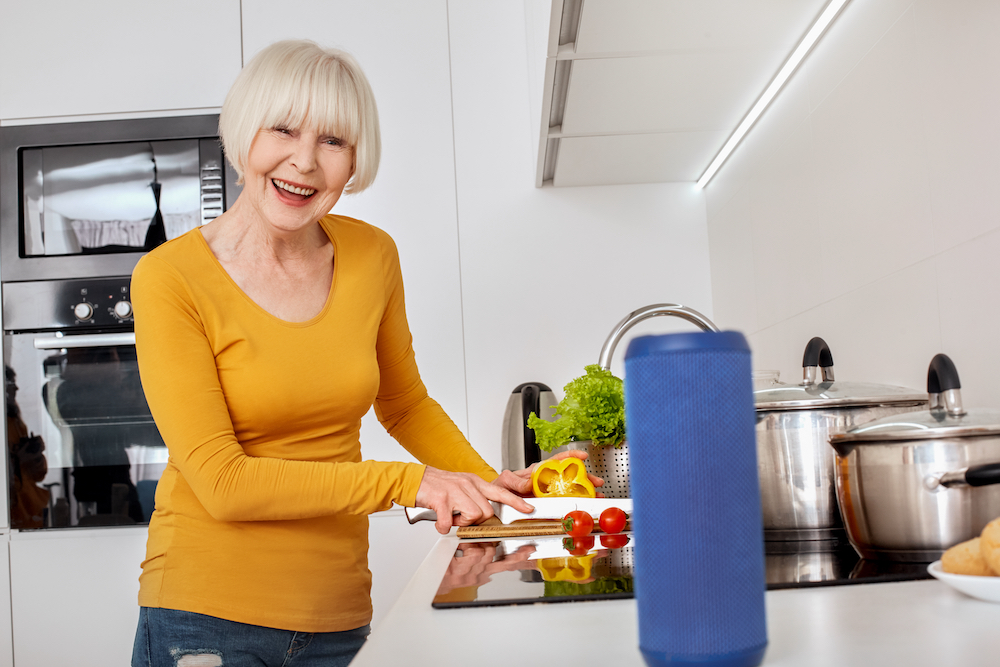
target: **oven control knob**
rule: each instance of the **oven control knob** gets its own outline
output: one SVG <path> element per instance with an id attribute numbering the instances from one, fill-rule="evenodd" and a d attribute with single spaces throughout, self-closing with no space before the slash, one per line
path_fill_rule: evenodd
<path id="1" fill-rule="evenodd" d="M 117 317 L 121 319 L 126 319 L 132 316 L 132 307 L 130 302 L 126 300 L 123 300 L 116 303 L 114 307 L 114 312 Z"/>
<path id="2" fill-rule="evenodd" d="M 92 318 L 94 313 L 94 309 L 92 305 L 85 302 L 81 302 L 74 306 L 73 312 L 78 321 L 86 321 Z"/>

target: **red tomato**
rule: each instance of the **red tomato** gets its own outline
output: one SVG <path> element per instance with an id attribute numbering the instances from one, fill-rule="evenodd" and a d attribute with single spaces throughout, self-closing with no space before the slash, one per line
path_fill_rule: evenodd
<path id="1" fill-rule="evenodd" d="M 577 510 L 568 513 L 563 520 L 563 528 L 565 533 L 574 537 L 580 537 L 588 535 L 593 531 L 594 525 L 593 517 L 588 512 Z"/>
<path id="2" fill-rule="evenodd" d="M 602 535 L 599 540 L 603 546 L 609 549 L 618 549 L 625 546 L 629 541 L 630 539 L 628 535 L 619 533 L 619 534 Z"/>
<path id="3" fill-rule="evenodd" d="M 602 531 L 609 534 L 621 533 L 624 528 L 625 528 L 628 516 L 624 511 L 616 507 L 610 507 L 602 512 L 599 519 L 599 525 Z"/>
<path id="4" fill-rule="evenodd" d="M 564 549 L 574 556 L 585 556 L 595 545 L 595 538 L 592 536 L 586 536 L 582 537 L 570 537 L 564 538 L 563 543 Z"/>

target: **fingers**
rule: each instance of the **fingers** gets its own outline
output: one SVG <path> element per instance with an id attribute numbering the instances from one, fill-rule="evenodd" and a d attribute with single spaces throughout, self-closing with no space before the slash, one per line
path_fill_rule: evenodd
<path id="1" fill-rule="evenodd" d="M 534 511 L 534 507 L 529 504 L 522 498 L 509 490 L 494 483 L 495 484 L 488 484 L 485 494 L 488 499 L 497 502 L 505 504 L 520 512 L 527 514 Z"/>
<path id="2" fill-rule="evenodd" d="M 532 487 L 531 476 L 527 469 L 516 471 L 504 470 L 497 479 L 493 481 L 493 484 L 507 489 L 520 496 L 532 496 Z"/>
<path id="3" fill-rule="evenodd" d="M 560 460 L 571 457 L 583 460 L 588 459 L 588 454 L 585 450 L 569 449 L 570 450 L 565 450 L 554 455 L 551 458 L 556 460 Z"/>
<path id="4" fill-rule="evenodd" d="M 442 534 L 447 534 L 453 526 L 469 525 L 479 523 L 493 515 L 493 509 L 490 502 L 499 490 L 509 494 L 511 498 L 518 498 L 512 494 L 488 483 L 477 476 L 469 473 L 459 473 L 444 471 L 427 466 L 416 495 L 415 505 L 434 510 L 437 516 L 435 524 L 436 530 Z"/>

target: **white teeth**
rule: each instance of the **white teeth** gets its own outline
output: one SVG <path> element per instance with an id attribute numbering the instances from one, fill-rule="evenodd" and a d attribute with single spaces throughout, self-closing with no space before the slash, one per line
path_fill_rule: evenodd
<path id="1" fill-rule="evenodd" d="M 272 179 L 272 182 L 278 187 L 295 194 L 307 196 L 314 194 L 317 190 L 309 188 L 300 188 L 289 184 L 277 179 Z"/>

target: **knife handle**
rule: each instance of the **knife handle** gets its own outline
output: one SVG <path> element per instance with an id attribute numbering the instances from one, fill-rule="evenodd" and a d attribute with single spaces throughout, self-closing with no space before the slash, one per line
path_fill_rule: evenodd
<path id="1" fill-rule="evenodd" d="M 407 519 L 411 525 L 420 521 L 437 521 L 437 517 L 436 512 L 430 509 L 414 507 L 405 507 L 404 512 Z M 452 516 L 459 515 L 462 513 L 455 511 Z"/>

